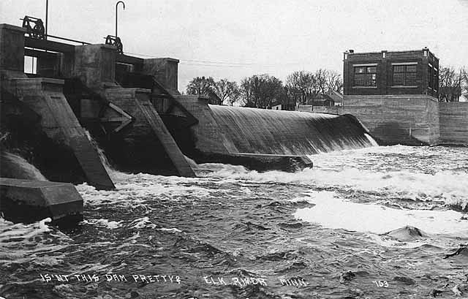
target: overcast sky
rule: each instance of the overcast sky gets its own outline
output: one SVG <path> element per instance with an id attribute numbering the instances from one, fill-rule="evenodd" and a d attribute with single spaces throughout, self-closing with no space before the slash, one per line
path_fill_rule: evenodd
<path id="1" fill-rule="evenodd" d="M 188 81 L 197 76 L 212 76 L 217 80 L 223 78 L 239 81 L 250 75 L 268 73 L 284 81 L 287 75 L 296 70 L 314 71 L 319 68 L 326 68 L 342 73 L 343 51 L 353 49 L 357 52 L 366 52 L 386 50 L 416 50 L 427 46 L 440 60 L 442 65 L 468 66 L 468 0 L 302 0 L 125 0 L 126 10 L 119 6 L 119 34 L 124 44 L 124 52 L 146 57 L 171 57 L 179 59 L 179 90 L 184 90 Z M 102 44 L 105 36 L 115 32 L 115 0 L 49 0 L 49 34 Z M 20 18 L 27 15 L 45 19 L 45 0 L 0 0 L 0 22 L 21 25 Z"/>

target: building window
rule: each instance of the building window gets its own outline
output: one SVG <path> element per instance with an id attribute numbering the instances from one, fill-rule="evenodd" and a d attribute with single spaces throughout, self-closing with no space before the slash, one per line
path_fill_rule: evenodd
<path id="1" fill-rule="evenodd" d="M 436 91 L 438 90 L 438 73 L 437 68 L 433 67 L 430 63 L 428 66 L 428 67 L 429 87 L 432 89 Z"/>
<path id="2" fill-rule="evenodd" d="M 376 87 L 377 66 L 375 65 L 371 65 L 373 66 L 354 66 L 354 86 L 365 87 Z"/>
<path id="3" fill-rule="evenodd" d="M 396 86 L 417 86 L 416 79 L 417 64 L 409 64 L 407 65 L 393 65 L 393 85 Z"/>
<path id="4" fill-rule="evenodd" d="M 429 88 L 430 88 L 434 90 L 435 81 L 434 74 L 434 70 L 431 65 L 428 66 L 428 70 L 429 84 L 428 83 Z"/>

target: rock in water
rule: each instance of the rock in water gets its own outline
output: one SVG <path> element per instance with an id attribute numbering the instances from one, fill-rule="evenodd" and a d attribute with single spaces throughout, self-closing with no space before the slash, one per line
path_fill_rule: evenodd
<path id="1" fill-rule="evenodd" d="M 420 238 L 427 237 L 427 234 L 426 234 L 419 229 L 415 227 L 411 226 L 406 226 L 401 228 L 393 230 L 384 234 L 385 235 L 389 236 L 396 239 L 400 241 L 409 241 L 414 240 Z"/>

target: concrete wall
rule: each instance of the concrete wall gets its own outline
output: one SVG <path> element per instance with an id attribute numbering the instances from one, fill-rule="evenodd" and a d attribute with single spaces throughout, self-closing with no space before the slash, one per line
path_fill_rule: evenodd
<path id="1" fill-rule="evenodd" d="M 24 72 L 24 35 L 26 31 L 24 28 L 19 27 L 6 24 L 0 24 L 0 70 L 16 71 L 20 72 Z"/>
<path id="2" fill-rule="evenodd" d="M 408 144 L 412 145 L 427 144 L 433 145 L 438 143 L 440 135 L 439 128 L 439 118 L 438 103 L 436 99 L 432 97 L 423 95 L 370 95 L 366 96 L 362 95 L 349 95 L 344 97 L 343 114 L 351 114 L 357 117 L 369 130 L 374 137 L 378 139 L 384 144 Z"/>
<path id="3" fill-rule="evenodd" d="M 452 102 L 450 103 L 439 103 L 439 111 L 440 133 L 440 144 L 468 144 L 468 102 Z"/>
<path id="4" fill-rule="evenodd" d="M 75 46 L 74 67 L 72 71 L 72 76 L 80 78 L 85 85 L 91 88 L 101 88 L 102 84 L 106 83 L 111 85 L 115 84 L 115 68 L 116 54 L 115 47 L 108 45 L 99 44 L 95 45 Z"/>
<path id="5" fill-rule="evenodd" d="M 193 133 L 198 139 L 194 142 L 197 149 L 203 152 L 222 153 L 227 154 L 228 152 L 233 153 L 239 152 L 234 148 L 225 148 L 230 144 L 223 135 L 221 129 L 214 118 L 213 112 L 208 105 L 208 99 L 200 98 L 197 96 L 177 96 L 176 100 L 184 106 L 193 116 L 199 120 L 198 124 L 192 127 Z"/>
<path id="6" fill-rule="evenodd" d="M 171 94 L 177 95 L 181 94 L 178 91 L 178 66 L 179 60 L 172 58 L 156 58 L 152 59 L 144 59 L 143 73 L 154 76 L 158 82 L 162 84 Z"/>
<path id="7" fill-rule="evenodd" d="M 302 112 L 320 113 L 329 114 L 334 114 L 336 115 L 343 114 L 342 111 L 343 111 L 342 107 L 338 106 L 334 106 L 330 107 L 326 106 L 322 106 L 304 105 L 298 105 L 297 110 L 297 111 Z"/>

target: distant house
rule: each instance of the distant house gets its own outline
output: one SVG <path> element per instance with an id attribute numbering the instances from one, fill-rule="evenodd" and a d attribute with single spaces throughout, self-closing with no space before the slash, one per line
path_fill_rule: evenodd
<path id="1" fill-rule="evenodd" d="M 214 93 L 211 93 L 207 94 L 199 95 L 199 97 L 204 99 L 207 100 L 208 100 L 208 104 L 213 105 L 222 105 L 222 102 L 220 98 Z"/>
<path id="2" fill-rule="evenodd" d="M 277 100 L 272 103 L 271 108 L 267 108 L 273 110 L 285 110 L 294 111 L 296 107 L 295 104 L 296 103 L 290 103 L 287 101 L 282 102 L 279 100 Z"/>
<path id="3" fill-rule="evenodd" d="M 306 105 L 316 106 L 329 107 L 338 106 L 342 106 L 343 100 L 343 96 L 339 93 L 335 91 L 332 91 L 327 93 L 321 94 L 319 94 L 316 96 L 307 100 Z"/>
<path id="4" fill-rule="evenodd" d="M 214 105 L 222 105 L 222 101 L 216 93 L 212 92 L 213 93 L 209 93 L 207 97 L 209 98 L 209 104 Z"/>
<path id="5" fill-rule="evenodd" d="M 343 104 L 343 95 L 340 93 L 336 91 L 332 91 L 328 93 L 327 92 L 327 96 L 334 102 L 334 106 L 342 106 Z"/>

